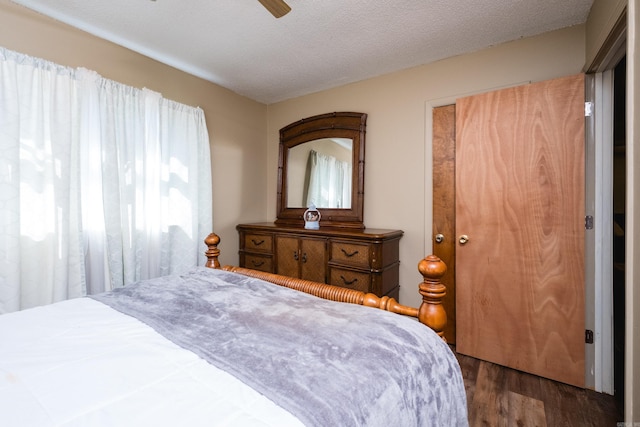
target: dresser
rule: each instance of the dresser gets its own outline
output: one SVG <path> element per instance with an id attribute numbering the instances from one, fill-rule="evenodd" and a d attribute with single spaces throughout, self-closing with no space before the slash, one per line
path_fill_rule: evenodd
<path id="1" fill-rule="evenodd" d="M 357 230 L 341 229 L 330 229 L 308 230 L 301 227 L 279 226 L 273 223 L 238 224 L 239 240 L 239 266 L 334 285 L 398 299 L 399 287 L 399 242 L 403 234 L 402 230 L 372 229 Z"/>

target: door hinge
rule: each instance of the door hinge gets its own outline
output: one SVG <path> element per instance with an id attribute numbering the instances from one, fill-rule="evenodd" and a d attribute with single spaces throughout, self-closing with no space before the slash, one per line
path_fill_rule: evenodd
<path id="1" fill-rule="evenodd" d="M 587 329 L 586 331 L 585 329 L 585 343 L 589 344 L 593 344 L 594 340 L 593 333 L 593 331 Z"/>
<path id="2" fill-rule="evenodd" d="M 589 101 L 585 102 L 585 117 L 591 117 L 593 114 L 593 109 L 594 105 L 593 102 L 587 102 Z"/>
<path id="3" fill-rule="evenodd" d="M 585 229 L 589 230 L 593 229 L 593 216 L 589 215 L 588 215 L 586 216 L 585 217 Z"/>

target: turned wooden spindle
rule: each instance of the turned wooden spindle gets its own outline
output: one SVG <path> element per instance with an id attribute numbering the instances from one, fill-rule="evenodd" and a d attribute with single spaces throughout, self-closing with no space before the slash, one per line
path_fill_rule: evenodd
<path id="1" fill-rule="evenodd" d="M 442 284 L 440 280 L 445 273 L 447 268 L 444 262 L 434 255 L 429 255 L 419 262 L 418 269 L 423 277 L 423 282 L 419 284 L 419 293 L 422 295 L 423 301 L 418 311 L 418 319 L 436 332 L 441 337 L 446 340 L 444 336 L 444 329 L 447 323 L 447 316 L 444 308 L 442 302 L 446 294 L 446 287 Z"/>
<path id="2" fill-rule="evenodd" d="M 204 240 L 205 243 L 208 249 L 205 252 L 205 256 L 207 257 L 207 261 L 204 267 L 219 269 L 220 265 L 218 258 L 220 254 L 220 250 L 218 249 L 218 245 L 220 242 L 220 237 L 214 233 L 210 233 Z"/>

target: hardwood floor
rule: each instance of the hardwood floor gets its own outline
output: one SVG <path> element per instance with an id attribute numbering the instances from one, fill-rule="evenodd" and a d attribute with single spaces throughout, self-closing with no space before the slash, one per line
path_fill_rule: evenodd
<path id="1" fill-rule="evenodd" d="M 476 359 L 456 353 L 462 370 L 467 396 L 470 426 L 511 427 L 548 426 L 605 427 L 614 426 L 623 419 L 622 410 L 613 396 L 571 386 Z"/>

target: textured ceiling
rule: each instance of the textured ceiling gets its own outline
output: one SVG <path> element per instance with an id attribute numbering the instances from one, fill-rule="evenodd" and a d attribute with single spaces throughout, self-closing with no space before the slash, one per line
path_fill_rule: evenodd
<path id="1" fill-rule="evenodd" d="M 293 11 L 277 20 L 255 0 L 11 0 L 17 3 L 172 66 L 213 82 L 254 100 L 268 104 L 395 71 L 478 50 L 501 43 L 585 22 L 594 0 L 287 0 Z"/>

